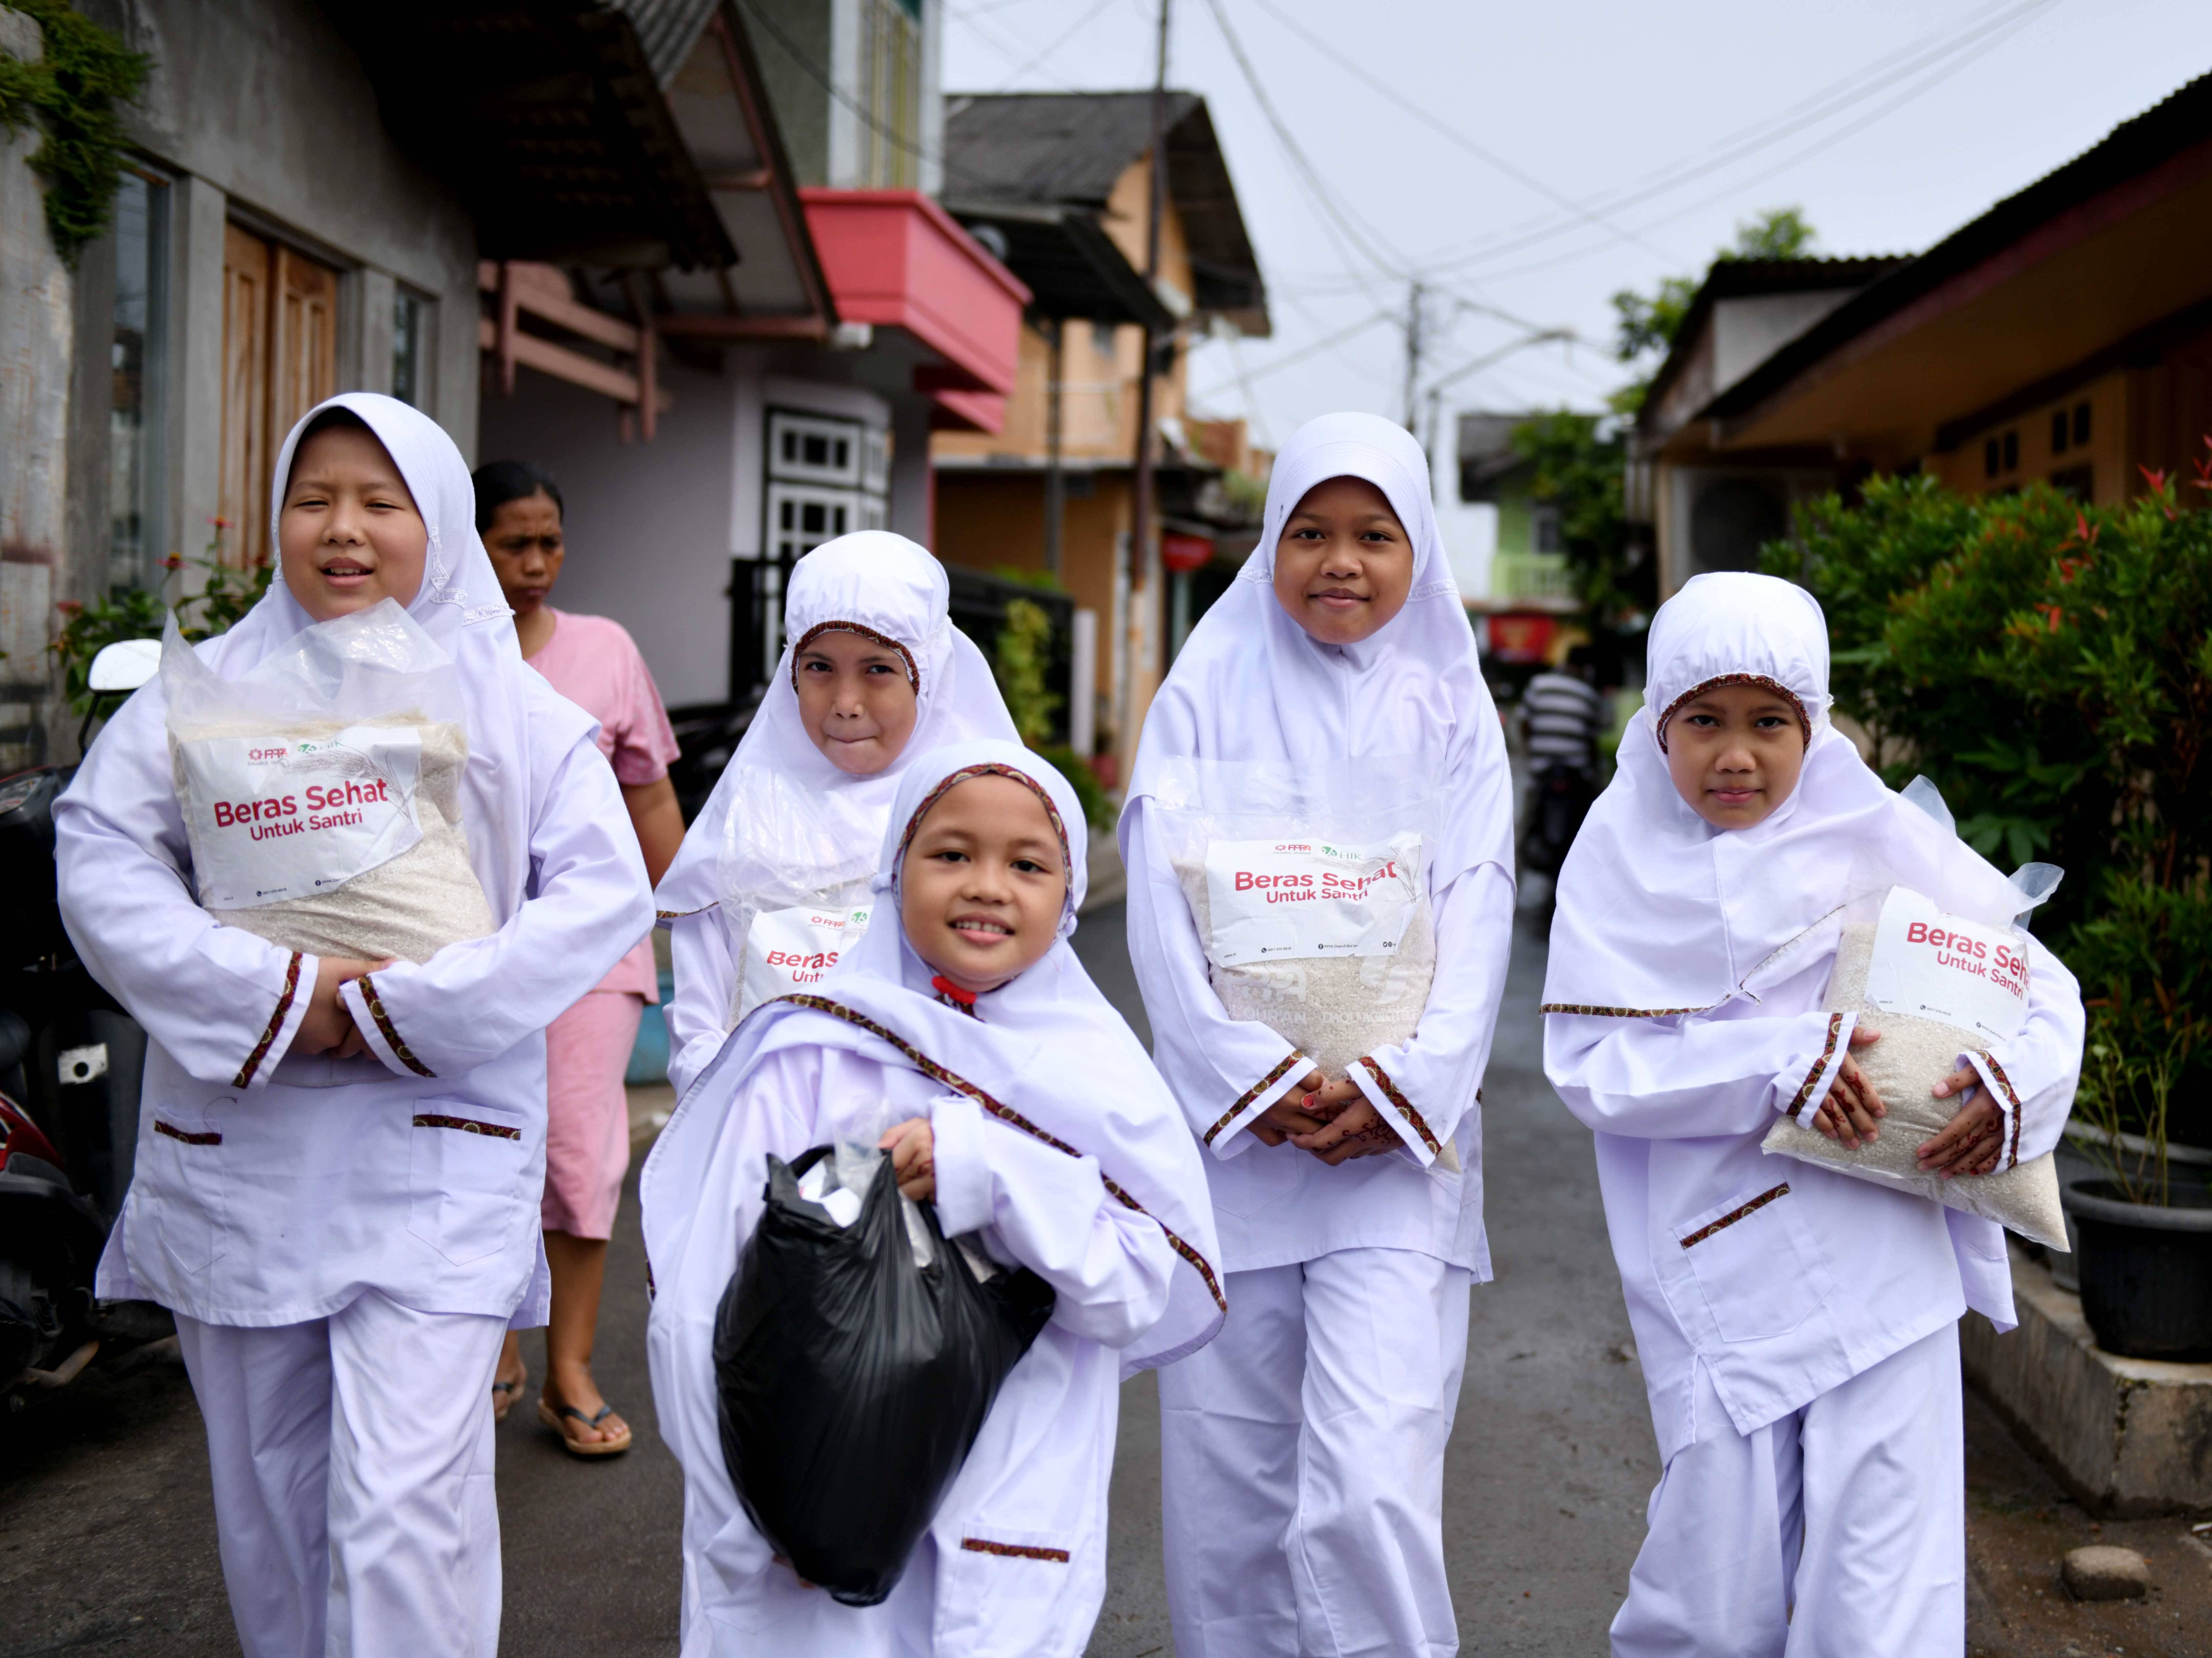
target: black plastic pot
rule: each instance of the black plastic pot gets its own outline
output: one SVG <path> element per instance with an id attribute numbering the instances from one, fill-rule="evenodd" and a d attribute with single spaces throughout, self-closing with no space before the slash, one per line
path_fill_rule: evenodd
<path id="1" fill-rule="evenodd" d="M 2121 1356 L 2172 1361 L 2212 1359 L 2212 1191 L 2198 1182 L 2175 1180 L 2166 1206 L 2126 1202 L 2113 1182 L 2091 1178 L 2069 1182 L 2062 1196 L 2078 1236 L 2080 1290 L 2084 1316 L 2101 1348 Z"/>

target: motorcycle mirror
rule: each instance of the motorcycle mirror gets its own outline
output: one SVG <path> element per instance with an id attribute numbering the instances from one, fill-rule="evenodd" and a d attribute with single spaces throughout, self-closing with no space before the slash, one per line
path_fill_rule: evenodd
<path id="1" fill-rule="evenodd" d="M 160 667 L 161 641 L 151 637 L 118 641 L 102 648 L 94 657 L 88 674 L 88 688 L 94 693 L 126 693 L 133 692 L 155 677 Z"/>

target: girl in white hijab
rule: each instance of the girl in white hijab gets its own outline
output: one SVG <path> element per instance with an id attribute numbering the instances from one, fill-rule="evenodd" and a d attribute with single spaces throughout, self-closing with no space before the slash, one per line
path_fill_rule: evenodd
<path id="1" fill-rule="evenodd" d="M 719 1048 L 742 1014 L 768 996 L 810 987 L 835 960 L 839 923 L 848 937 L 867 924 L 866 905 L 835 900 L 865 890 L 905 767 L 913 757 L 945 744 L 984 737 L 1015 740 L 1015 729 L 982 652 L 948 619 L 949 584 L 942 564 L 923 547 L 897 534 L 869 530 L 826 541 L 795 563 L 785 604 L 786 650 L 751 723 L 655 894 L 661 923 L 672 929 L 671 1079 L 680 1096 Z M 808 928 L 814 911 L 827 912 L 827 928 Z M 817 681 L 801 697 L 802 673 Z"/>
<path id="2" fill-rule="evenodd" d="M 1425 455 L 1405 430 L 1373 416 L 1340 413 L 1302 427 L 1274 462 L 1260 544 L 1229 592 L 1200 620 L 1150 709 L 1120 834 L 1130 882 L 1128 940 L 1162 1070 L 1201 1144 L 1231 1279 L 1231 1316 L 1218 1341 L 1161 1375 L 1168 1592 L 1179 1652 L 1209 1658 L 1297 1653 L 1449 1652 L 1456 1646 L 1441 1537 L 1442 1464 L 1463 1367 L 1470 1286 L 1491 1273 L 1481 1213 L 1480 1083 L 1504 984 L 1512 914 L 1510 786 L 1500 727 L 1437 531 Z M 1364 1058 L 1333 1088 L 1267 1025 L 1232 1018 L 1211 985 L 1206 948 L 1170 862 L 1163 806 L 1179 771 L 1224 761 L 1347 780 L 1334 807 L 1356 821 L 1365 778 L 1414 777 L 1437 801 L 1427 870 L 1437 952 L 1432 987 L 1412 1039 Z M 1340 1112 L 1323 1128 L 1303 1109 L 1311 1103 Z"/>
<path id="3" fill-rule="evenodd" d="M 161 682 L 140 689 L 100 735 L 55 812 L 61 905 L 79 955 L 149 1033 L 135 1179 L 99 1271 L 100 1296 L 152 1299 L 171 1308 L 207 1429 L 222 1560 L 241 1644 L 249 1658 L 336 1651 L 491 1656 L 496 1647 L 501 1588 L 489 1383 L 506 1328 L 545 1322 L 548 1280 L 536 1224 L 546 1125 L 544 1027 L 593 985 L 651 921 L 642 860 L 590 719 L 522 666 L 508 610 L 474 529 L 471 474 L 450 438 L 429 418 L 389 397 L 349 393 L 313 410 L 288 436 L 274 471 L 271 537 L 283 558 L 267 594 L 233 630 L 196 648 L 217 676 L 236 680 L 317 623 L 392 599 L 458 665 L 469 751 L 460 795 L 469 856 L 496 930 L 414 963 L 319 960 L 217 922 L 194 901 L 194 869 L 172 772 Z"/>
<path id="4" fill-rule="evenodd" d="M 1595 1133 L 1601 1186 L 1665 1469 L 1612 1641 L 1617 1658 L 1698 1655 L 1958 1655 L 1964 1648 L 1963 1445 L 1956 1320 L 1971 1306 L 2005 1330 L 2014 1324 L 2004 1241 L 1996 1222 L 1805 1161 L 1763 1156 L 1760 1141 L 1782 1112 L 1844 1141 L 1881 1125 L 1861 1096 L 1851 1049 L 1879 1039 L 1855 1016 L 1820 1009 L 1835 944 L 1786 948 L 1859 892 L 1902 883 L 1955 911 L 2007 914 L 2027 903 L 1947 828 L 1882 784 L 1828 717 L 1828 639 L 1817 602 L 1771 576 L 1697 576 L 1656 613 L 1650 636 L 1647 703 L 1624 737 L 1617 774 L 1590 814 L 1562 870 L 1545 994 L 1547 1072 L 1563 1100 Z M 2050 1151 L 2063 1128 L 2078 1073 L 2084 1021 L 2076 985 L 2061 962 L 2034 944 L 2027 1026 L 1942 1086 L 1966 1104 L 1948 1130 L 1920 1149 L 1923 1165 L 1968 1174 Z"/>
<path id="5" fill-rule="evenodd" d="M 908 765 L 890 811 L 872 885 L 883 911 L 834 978 L 752 1012 L 682 1100 L 647 1162 L 641 1184 L 646 1242 L 657 1287 L 648 1340 L 660 1429 L 685 1469 L 684 1658 L 741 1658 L 757 1653 L 845 1658 L 1072 1658 L 1084 1650 L 1105 1589 L 1105 1509 L 1121 1379 L 1194 1350 L 1220 1326 L 1223 1295 L 1200 1160 L 1174 1104 L 1127 1026 L 1097 992 L 1068 943 L 1086 880 L 1080 803 L 1060 774 L 1015 742 L 977 741 L 928 752 Z M 801 1582 L 747 1519 L 724 1465 L 712 1352 L 718 1307 L 762 1213 L 767 1161 L 898 1121 L 899 1174 L 928 1173 L 943 1234 L 971 1235 L 999 1262 L 1030 1267 L 1056 1292 L 1052 1320 L 1007 1377 L 974 1445 L 889 1600 L 852 1608 Z M 908 925 L 942 958 L 941 917 L 907 905 L 918 863 L 945 856 L 930 839 L 933 812 L 964 792 L 1011 783 L 1042 803 L 1038 850 L 962 843 L 951 856 L 967 866 L 951 925 L 994 911 L 1012 930 L 1006 946 L 1035 963 L 996 985 L 919 954 Z M 1060 882 L 1027 908 L 1011 887 Z"/>

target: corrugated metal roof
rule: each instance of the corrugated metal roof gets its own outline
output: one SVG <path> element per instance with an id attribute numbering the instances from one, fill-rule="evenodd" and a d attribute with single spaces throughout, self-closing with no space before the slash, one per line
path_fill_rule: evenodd
<path id="1" fill-rule="evenodd" d="M 617 8 L 629 15 L 659 83 L 665 88 L 684 63 L 720 0 L 612 0 Z"/>

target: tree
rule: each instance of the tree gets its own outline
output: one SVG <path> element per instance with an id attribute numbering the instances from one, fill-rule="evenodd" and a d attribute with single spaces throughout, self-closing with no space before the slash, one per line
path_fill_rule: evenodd
<path id="1" fill-rule="evenodd" d="M 1511 441 L 1517 454 L 1534 464 L 1530 496 L 1558 508 L 1561 544 L 1577 598 L 1600 629 L 1620 629 L 1638 614 L 1648 614 L 1654 600 L 1647 560 L 1632 564 L 1622 495 L 1625 449 L 1614 418 L 1561 410 L 1536 417 L 1515 427 Z"/>
<path id="2" fill-rule="evenodd" d="M 1612 397 L 1617 412 L 1632 413 L 1640 407 L 1658 361 L 1671 349 L 1702 283 L 1687 276 L 1662 277 L 1653 293 L 1624 289 L 1611 297 L 1618 318 L 1614 355 L 1624 364 L 1647 363 L 1643 373 Z M 1767 209 L 1738 225 L 1734 246 L 1717 250 L 1715 263 L 1731 260 L 1786 260 L 1810 256 L 1817 235 L 1797 206 Z"/>

